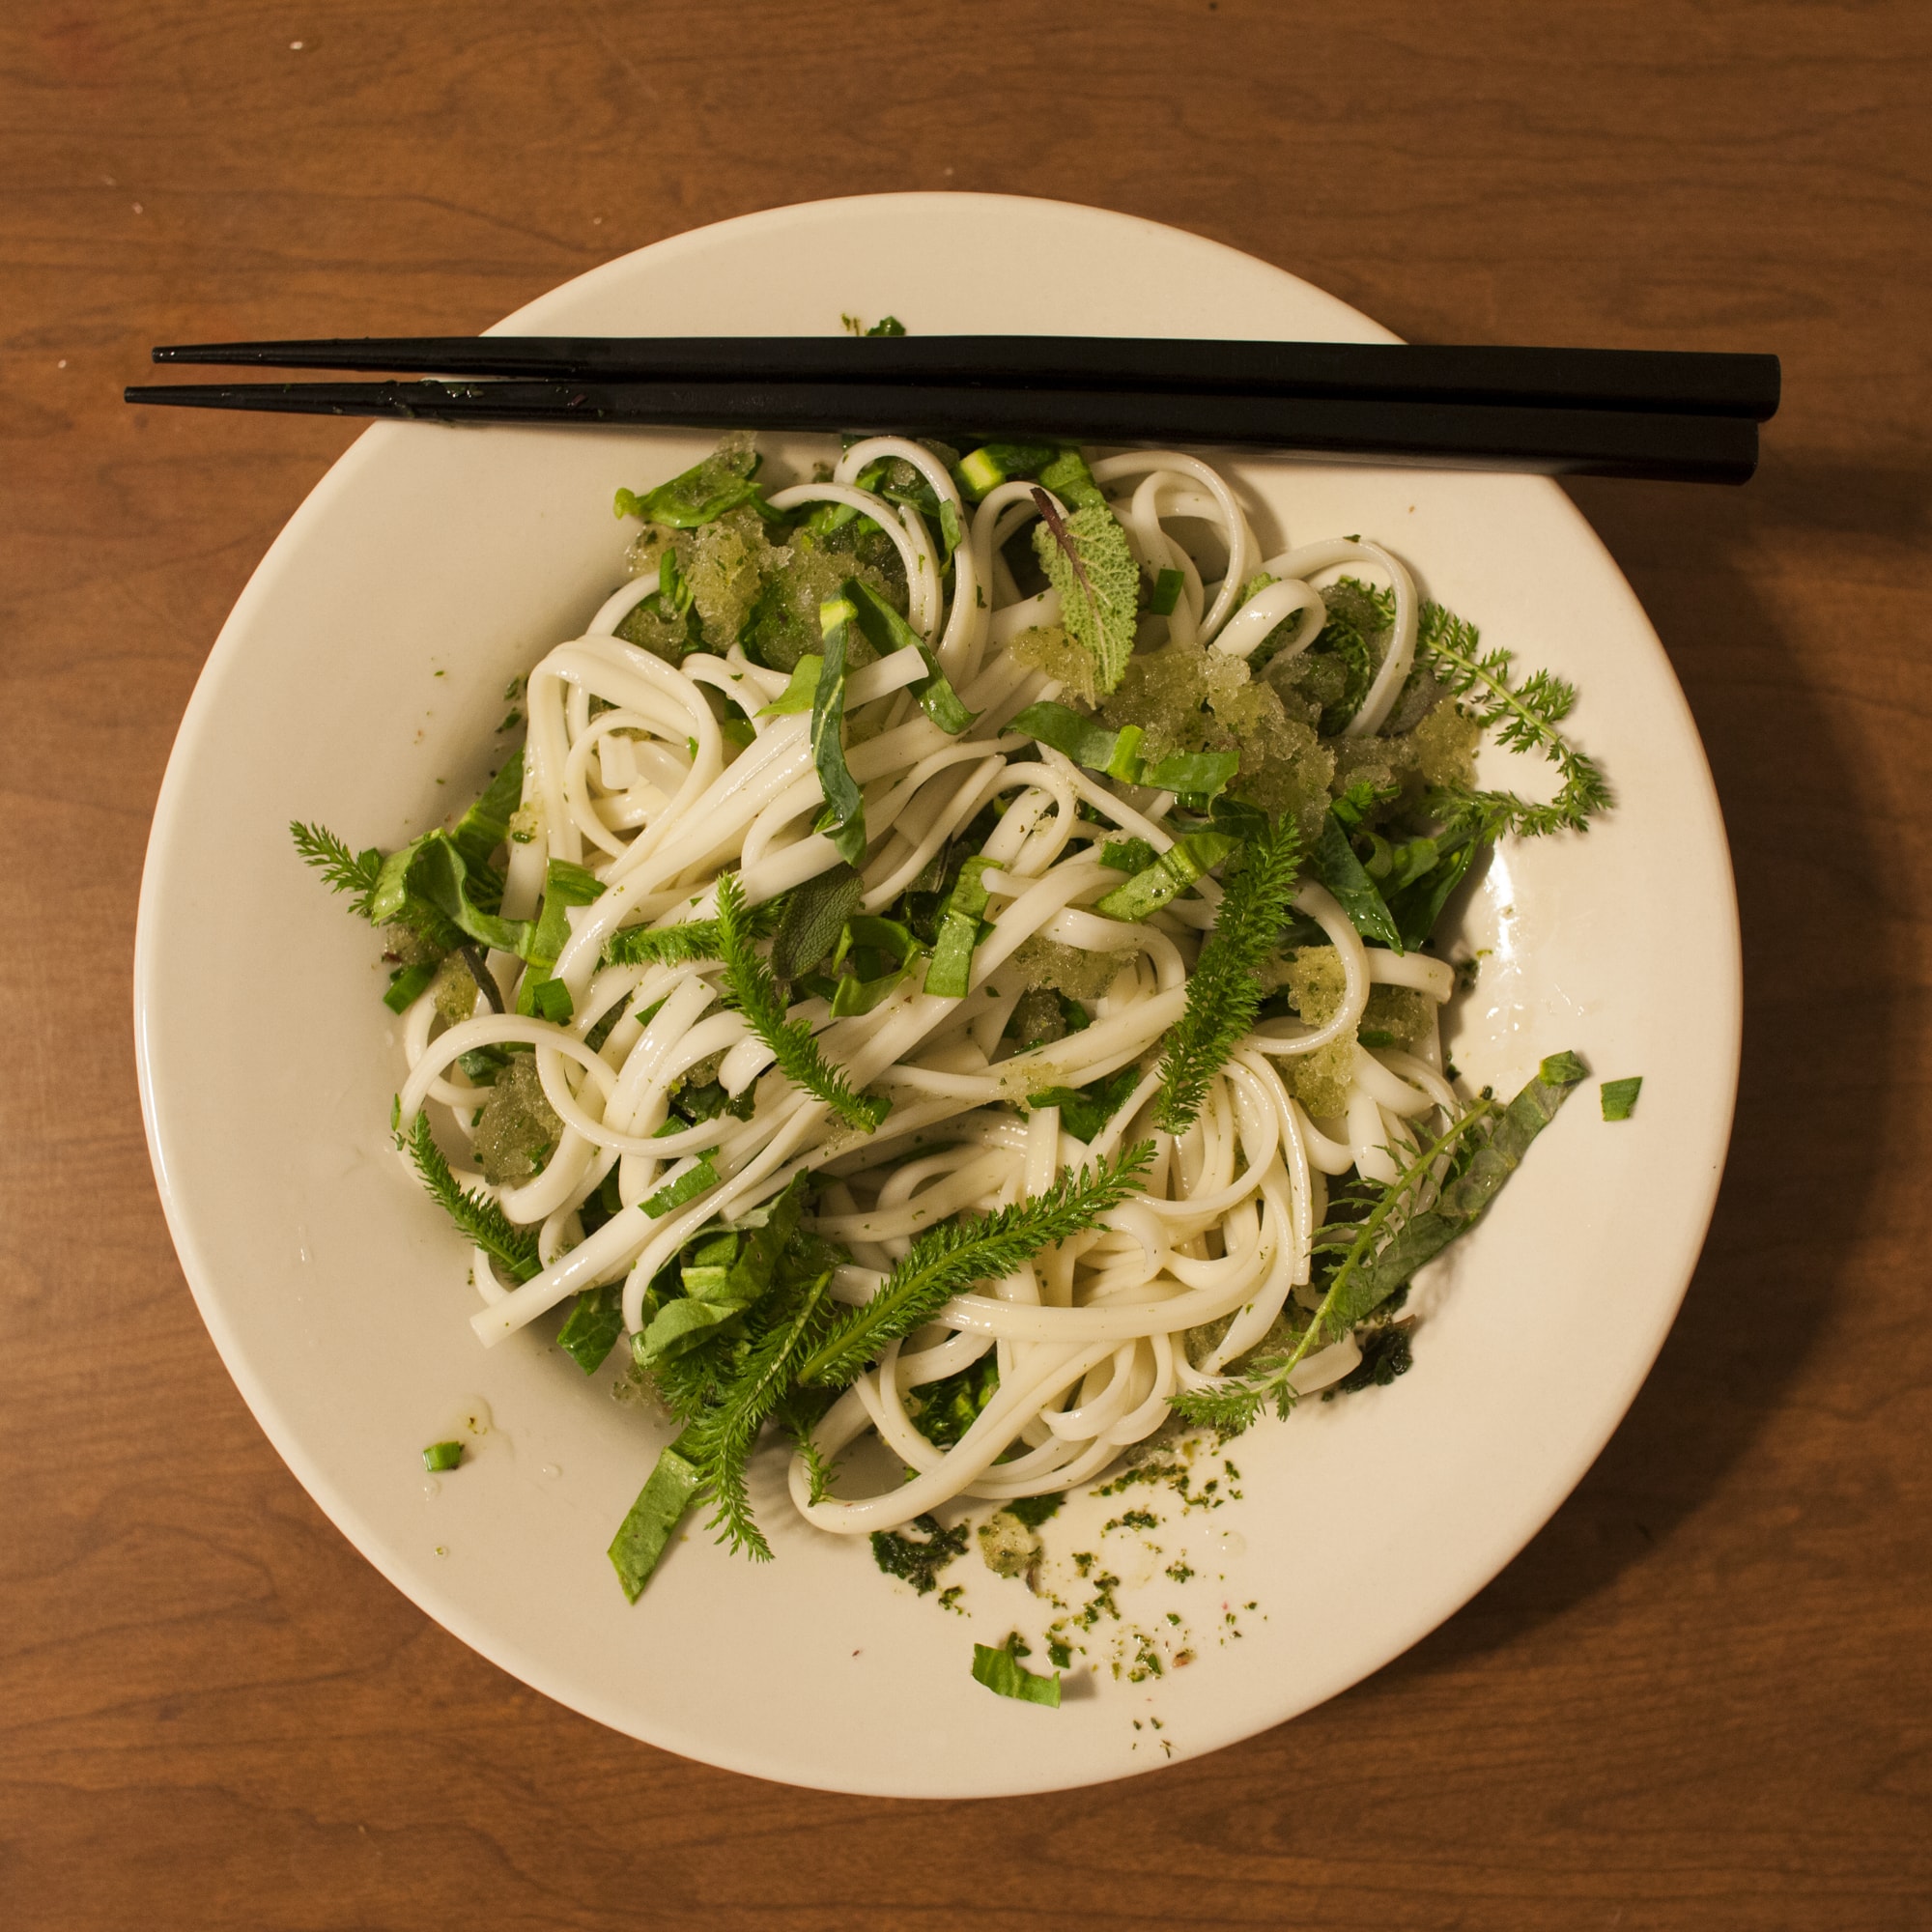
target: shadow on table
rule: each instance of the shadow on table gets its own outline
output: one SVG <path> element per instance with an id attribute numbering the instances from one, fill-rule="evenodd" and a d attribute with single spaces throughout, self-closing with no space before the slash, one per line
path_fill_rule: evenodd
<path id="1" fill-rule="evenodd" d="M 1595 483 L 1572 489 L 1649 611 L 1690 699 L 1713 766 L 1733 850 L 1744 932 L 1745 1021 L 1740 1094 L 1728 1163 L 1703 1259 L 1655 1370 L 1606 1450 L 1548 1525 L 1471 1604 L 1376 1680 L 1432 1668 L 1500 1645 L 1612 1585 L 1625 1566 L 1690 1519 L 1779 1411 L 1836 1298 L 1855 1290 L 1853 1257 L 1886 1176 L 1886 1150 L 1909 1147 L 1911 1097 L 1891 1072 L 1914 1065 L 1911 1034 L 1920 1023 L 1901 906 L 1911 861 L 1893 831 L 1898 806 L 1865 745 L 1851 744 L 1827 681 L 1857 656 L 1904 658 L 1910 639 L 1847 636 L 1868 613 L 1849 607 L 1835 635 L 1828 584 L 1856 579 L 1922 547 L 1932 521 L 1932 474 L 1866 469 L 1801 457 L 1769 462 L 1744 492 Z M 1787 586 L 1810 579 L 1820 589 L 1793 598 Z M 1758 573 L 1776 560 L 1776 596 Z"/>

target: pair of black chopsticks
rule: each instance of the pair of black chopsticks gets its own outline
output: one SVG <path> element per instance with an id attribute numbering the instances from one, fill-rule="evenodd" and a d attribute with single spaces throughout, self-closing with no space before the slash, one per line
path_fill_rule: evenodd
<path id="1" fill-rule="evenodd" d="M 1779 363 L 1775 355 L 1676 352 L 1070 337 L 586 338 L 501 336 L 313 340 L 156 347 L 156 363 L 431 373 L 450 381 L 129 386 L 128 403 L 463 423 L 701 425 L 831 432 L 892 430 L 975 440 L 1048 436 L 1089 442 L 1223 444 L 1382 463 L 1731 483 L 1747 481 L 1757 464 L 1758 427 L 1779 404 Z"/>

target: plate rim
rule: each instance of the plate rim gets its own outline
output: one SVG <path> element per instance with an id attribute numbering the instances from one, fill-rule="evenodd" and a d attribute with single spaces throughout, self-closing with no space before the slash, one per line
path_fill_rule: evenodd
<path id="1" fill-rule="evenodd" d="M 1089 1775 L 996 1784 L 941 1784 L 918 1793 L 835 1777 L 803 1778 L 725 1745 L 642 1733 L 631 1719 L 559 1680 L 543 1656 L 445 1598 L 433 1608 L 378 1535 L 363 1533 L 359 1509 L 327 1467 L 304 1450 L 227 1317 L 185 1204 L 170 1180 L 148 1039 L 159 921 L 157 881 L 166 845 L 176 834 L 193 757 L 225 676 L 288 559 L 304 543 L 308 527 L 407 425 L 377 424 L 364 431 L 323 473 L 264 552 L 217 634 L 182 715 L 157 793 L 143 863 L 133 951 L 134 1052 L 144 1133 L 168 1232 L 198 1313 L 233 1383 L 282 1462 L 350 1545 L 419 1610 L 500 1669 L 580 1715 L 657 1747 L 765 1780 L 856 1794 L 950 1799 L 1076 1788 L 1163 1769 L 1168 1759 L 1123 1764 Z M 1628 1413 L 1673 1326 L 1710 1232 L 1735 1119 L 1743 1031 L 1742 945 L 1734 868 L 1714 777 L 1687 697 L 1647 612 L 1596 528 L 1553 479 L 1532 479 L 1559 504 L 1628 599 L 1629 617 L 1661 669 L 1695 755 L 1696 790 L 1722 876 L 1720 959 L 1705 962 L 1723 1009 L 1723 1092 L 1708 1172 L 1699 1190 L 1684 1194 L 1685 1227 L 1697 1230 L 1672 1293 L 1657 1299 L 1653 1325 L 1613 1401 L 1600 1394 L 1604 1420 L 1576 1464 L 1552 1469 L 1514 1532 L 1443 1571 L 1438 1588 L 1420 1597 L 1366 1667 L 1352 1662 L 1285 1715 L 1233 1725 L 1174 1756 L 1177 1764 L 1275 1728 L 1376 1674 L 1469 1603 L 1534 1540 L 1583 1479 Z M 1230 244 L 1142 216 L 1047 197 L 917 190 L 896 193 L 829 197 L 755 211 L 666 237 L 597 265 L 533 298 L 484 332 L 508 333 L 528 327 L 550 303 L 617 278 L 641 256 L 670 257 L 726 230 L 749 231 L 836 217 L 854 207 L 980 204 L 988 211 L 1048 208 L 1186 242 L 1284 279 L 1331 307 L 1351 332 L 1322 339 L 1400 340 L 1395 334 L 1317 285 Z"/>

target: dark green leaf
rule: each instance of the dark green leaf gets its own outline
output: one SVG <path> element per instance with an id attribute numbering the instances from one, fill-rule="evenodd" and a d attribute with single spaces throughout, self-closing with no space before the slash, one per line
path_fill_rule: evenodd
<path id="1" fill-rule="evenodd" d="M 1403 938 L 1379 891 L 1355 854 L 1346 825 L 1332 808 L 1324 821 L 1315 857 L 1319 875 L 1362 935 L 1399 953 L 1405 951 Z"/>
<path id="2" fill-rule="evenodd" d="M 967 710 L 919 634 L 874 587 L 854 577 L 841 582 L 839 596 L 852 606 L 861 632 L 880 657 L 904 647 L 918 651 L 926 672 L 910 686 L 918 702 L 930 720 L 949 734 L 956 735 L 969 728 L 979 715 Z M 950 513 L 950 502 L 943 507 Z"/>
<path id="3" fill-rule="evenodd" d="M 594 1373 L 608 1356 L 622 1332 L 622 1285 L 611 1284 L 581 1292 L 576 1297 L 572 1311 L 557 1336 L 558 1345 L 575 1360 L 586 1376 Z"/>
<path id="4" fill-rule="evenodd" d="M 855 867 L 863 862 L 867 847 L 863 797 L 846 765 L 843 743 L 844 699 L 847 681 L 847 646 L 856 608 L 842 596 L 820 605 L 820 620 L 824 638 L 824 664 L 812 696 L 810 737 L 814 761 L 827 806 L 818 829 L 827 833 L 841 858 Z"/>
<path id="5" fill-rule="evenodd" d="M 800 884 L 787 897 L 771 947 L 771 969 L 785 980 L 796 980 L 832 952 L 865 895 L 860 873 L 842 861 Z"/>

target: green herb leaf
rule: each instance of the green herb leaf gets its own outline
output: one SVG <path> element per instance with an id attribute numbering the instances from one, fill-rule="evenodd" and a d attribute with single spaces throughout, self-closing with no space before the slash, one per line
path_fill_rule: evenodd
<path id="1" fill-rule="evenodd" d="M 704 1410 L 685 1433 L 690 1454 L 716 1507 L 711 1523 L 734 1548 L 760 1560 L 770 1560 L 771 1548 L 752 1515 L 745 1469 L 760 1431 L 789 1398 L 799 1360 L 823 1325 L 823 1308 L 833 1267 L 825 1264 L 806 1280 L 790 1280 L 783 1284 L 789 1298 L 780 1318 L 753 1342 L 715 1404 Z"/>
<path id="2" fill-rule="evenodd" d="M 828 834 L 841 858 L 855 867 L 864 861 L 867 845 L 863 797 L 846 765 L 842 737 L 848 639 L 855 612 L 852 603 L 841 596 L 820 605 L 820 619 L 825 647 L 823 667 L 813 692 L 810 739 L 827 808 L 817 827 Z"/>
<path id="3" fill-rule="evenodd" d="M 979 715 L 967 710 L 927 646 L 903 616 L 872 585 L 851 577 L 840 584 L 839 597 L 852 606 L 859 628 L 880 657 L 905 647 L 918 651 L 926 672 L 909 687 L 927 717 L 948 734 L 956 735 L 968 729 Z M 949 516 L 952 509 L 949 501 L 941 506 Z"/>
<path id="4" fill-rule="evenodd" d="M 1482 1099 L 1418 1151 L 1393 1181 L 1375 1187 L 1375 1204 L 1361 1220 L 1332 1223 L 1318 1234 L 1317 1247 L 1340 1254 L 1318 1310 L 1291 1351 L 1257 1364 L 1255 1374 L 1178 1396 L 1174 1407 L 1186 1420 L 1234 1434 L 1247 1427 L 1270 1405 L 1285 1417 L 1296 1398 L 1289 1378 L 1306 1356 L 1346 1337 L 1408 1282 L 1414 1272 L 1478 1221 L 1536 1138 L 1587 1071 L 1576 1054 L 1562 1053 L 1544 1060 L 1536 1075 L 1499 1115 L 1493 1100 Z"/>
<path id="5" fill-rule="evenodd" d="M 418 1112 L 407 1135 L 398 1134 L 397 1141 L 416 1169 L 430 1194 L 439 1202 L 464 1237 L 486 1252 L 517 1283 L 528 1281 L 541 1271 L 535 1229 L 513 1225 L 497 1203 L 481 1193 L 461 1190 L 434 1138 L 426 1112 Z"/>
<path id="6" fill-rule="evenodd" d="M 755 952 L 738 875 L 726 872 L 718 881 L 719 935 L 726 972 L 725 1002 L 744 1014 L 752 1029 L 773 1052 L 781 1070 L 796 1085 L 814 1095 L 852 1125 L 875 1130 L 891 1109 L 888 1101 L 856 1094 L 842 1073 L 826 1061 L 806 1024 L 788 1020 L 769 964 Z"/>
<path id="7" fill-rule="evenodd" d="M 702 1486 L 701 1473 L 684 1452 L 690 1432 L 661 1452 L 653 1471 L 611 1544 L 609 1555 L 629 1602 L 636 1602 L 662 1556 L 673 1531 L 693 1504 Z"/>
<path id="8" fill-rule="evenodd" d="M 1032 1653 L 1014 1632 L 1000 1648 L 975 1643 L 972 1669 L 973 1679 L 1002 1696 L 1057 1709 L 1061 1701 L 1061 1677 L 1059 1671 L 1049 1676 L 1028 1670 L 1018 1660 Z"/>
<path id="9" fill-rule="evenodd" d="M 1240 759 L 1239 752 L 1173 754 L 1145 772 L 1138 782 L 1186 797 L 1204 807 L 1238 774 Z"/>
<path id="10" fill-rule="evenodd" d="M 1095 902 L 1094 910 L 1103 916 L 1125 922 L 1137 922 L 1166 904 L 1234 852 L 1240 841 L 1230 835 L 1213 831 L 1186 833 L 1150 866 Z"/>
<path id="11" fill-rule="evenodd" d="M 370 907 L 383 867 L 383 854 L 374 847 L 353 856 L 343 841 L 324 827 L 292 820 L 290 830 L 298 854 L 304 862 L 320 870 L 332 891 L 354 893 L 349 910 L 363 919 L 371 917 Z"/>
<path id="12" fill-rule="evenodd" d="M 752 479 L 759 461 L 751 446 L 732 446 L 728 441 L 697 465 L 641 496 L 626 489 L 616 492 L 615 514 L 678 528 L 697 528 L 745 504 L 762 505 L 762 494 Z"/>
<path id="13" fill-rule="evenodd" d="M 1152 1142 L 1143 1142 L 1085 1173 L 1064 1168 L 1044 1193 L 986 1215 L 944 1224 L 919 1236 L 867 1302 L 840 1313 L 800 1369 L 799 1380 L 830 1386 L 848 1384 L 886 1346 L 922 1326 L 953 1297 L 982 1280 L 1002 1278 L 1047 1246 L 1095 1224 L 1107 1211 L 1139 1189 L 1141 1174 L 1153 1153 Z"/>
<path id="14" fill-rule="evenodd" d="M 661 927 L 628 926 L 617 931 L 605 943 L 601 965 L 658 963 L 675 964 L 723 958 L 716 920 L 696 920 Z M 753 938 L 769 937 L 780 928 L 799 895 L 809 890 L 809 886 L 761 903 L 746 913 L 747 927 Z M 647 1015 L 639 1014 L 639 1022 L 647 1024 Z"/>
<path id="15" fill-rule="evenodd" d="M 482 795 L 465 813 L 450 836 L 452 842 L 473 869 L 488 868 L 497 849 L 507 842 L 510 819 L 522 803 L 524 753 L 520 748 L 496 775 Z"/>
<path id="16" fill-rule="evenodd" d="M 1060 454 L 1059 445 L 1047 443 L 991 442 L 969 452 L 954 469 L 954 477 L 965 497 L 976 503 L 1005 480 L 1036 476 Z"/>
<path id="17" fill-rule="evenodd" d="M 1195 1120 L 1210 1083 L 1241 1037 L 1251 1030 L 1263 996 L 1259 968 L 1274 952 L 1292 908 L 1299 866 L 1300 837 L 1293 820 L 1286 820 L 1248 840 L 1241 867 L 1229 874 L 1216 922 L 1188 981 L 1185 1010 L 1170 1035 L 1162 1064 L 1161 1125 L 1177 1133 Z"/>
<path id="18" fill-rule="evenodd" d="M 1600 1087 L 1602 1118 L 1606 1122 L 1622 1122 L 1631 1119 L 1643 1082 L 1642 1075 L 1603 1082 Z"/>
<path id="19" fill-rule="evenodd" d="M 650 1219 L 662 1218 L 718 1184 L 719 1178 L 707 1155 L 698 1158 L 695 1166 L 654 1192 L 639 1204 L 640 1210 Z"/>
<path id="20" fill-rule="evenodd" d="M 1094 667 L 1094 690 L 1103 696 L 1118 686 L 1134 649 L 1141 578 L 1124 529 L 1099 499 L 1062 518 L 1043 492 L 1036 492 L 1042 518 L 1035 532 L 1035 549 L 1047 579 L 1061 594 L 1063 623 L 1069 637 L 1086 650 Z"/>
<path id="21" fill-rule="evenodd" d="M 1141 1066 L 1131 1064 L 1078 1089 L 1055 1087 L 1035 1092 L 1028 1098 L 1030 1111 L 1051 1106 L 1060 1108 L 1062 1128 L 1076 1139 L 1091 1145 L 1131 1094 L 1141 1078 Z"/>
<path id="22" fill-rule="evenodd" d="M 436 979 L 437 967 L 419 964 L 396 969 L 391 975 L 389 986 L 383 996 L 384 1005 L 393 1012 L 400 1014 L 406 1011 Z"/>
<path id="23" fill-rule="evenodd" d="M 1185 582 L 1184 573 L 1179 569 L 1164 568 L 1157 574 L 1146 607 L 1149 613 L 1156 615 L 1171 615 L 1176 609 Z"/>
<path id="24" fill-rule="evenodd" d="M 794 666 L 786 691 L 757 713 L 760 718 L 789 715 L 810 711 L 813 708 L 818 682 L 825 660 L 818 653 L 804 653 Z"/>
<path id="25" fill-rule="evenodd" d="M 586 1376 L 594 1373 L 607 1358 L 622 1332 L 622 1292 L 620 1284 L 611 1284 L 582 1292 L 576 1297 L 571 1314 L 557 1335 L 558 1346 L 570 1354 Z"/>
<path id="26" fill-rule="evenodd" d="M 770 954 L 773 971 L 785 980 L 797 980 L 834 951 L 864 897 L 864 884 L 858 870 L 841 862 L 803 882 L 790 894 L 776 929 Z"/>
<path id="27" fill-rule="evenodd" d="M 1128 725 L 1116 732 L 1057 700 L 1039 700 L 1024 708 L 1007 727 L 1009 732 L 1024 734 L 1051 747 L 1080 765 L 1130 782 L 1142 782 L 1143 766 L 1138 750 L 1144 734 L 1139 726 Z"/>
<path id="28" fill-rule="evenodd" d="M 993 863 L 978 853 L 965 861 L 953 887 L 941 909 L 937 940 L 923 984 L 923 991 L 938 997 L 961 998 L 969 991 L 972 958 L 985 925 L 983 915 L 990 895 L 982 878 Z"/>
<path id="29" fill-rule="evenodd" d="M 1415 663 L 1433 673 L 1500 743 L 1515 753 L 1539 752 L 1561 774 L 1558 794 L 1548 803 L 1531 803 L 1511 792 L 1439 788 L 1429 793 L 1425 807 L 1447 826 L 1466 828 L 1485 843 L 1506 832 L 1536 837 L 1562 829 L 1582 831 L 1592 815 L 1611 807 L 1608 783 L 1597 762 L 1569 744 L 1559 728 L 1577 701 L 1574 686 L 1547 671 L 1536 671 L 1518 685 L 1511 682 L 1512 654 L 1503 648 L 1483 652 L 1476 629 L 1435 604 L 1426 604 L 1419 615 Z"/>
<path id="30" fill-rule="evenodd" d="M 1100 863 L 1113 869 L 1128 873 L 1138 873 L 1154 865 L 1158 856 L 1150 842 L 1138 837 L 1109 842 L 1102 847 L 1099 857 Z"/>
<path id="31" fill-rule="evenodd" d="M 1316 867 L 1321 879 L 1360 933 L 1399 953 L 1404 952 L 1403 937 L 1379 891 L 1355 853 L 1346 824 L 1331 806 L 1316 852 Z"/>

